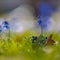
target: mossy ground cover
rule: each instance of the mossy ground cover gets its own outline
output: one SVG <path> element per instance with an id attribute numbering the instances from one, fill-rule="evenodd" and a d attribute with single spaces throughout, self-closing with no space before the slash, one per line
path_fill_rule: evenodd
<path id="1" fill-rule="evenodd" d="M 53 34 L 53 39 L 55 42 L 55 44 L 53 45 L 49 45 L 41 47 L 42 46 L 36 46 L 36 44 L 34 50 L 32 46 L 32 41 L 31 40 L 32 36 L 37 36 L 41 33 L 37 34 L 36 31 L 27 31 L 22 34 L 12 34 L 12 36 L 10 40 L 6 39 L 4 40 L 0 40 L 0 54 L 1 60 L 7 60 L 5 59 L 14 60 L 60 60 L 60 34 L 55 32 L 51 33 Z M 50 35 L 50 33 L 44 33 L 44 35 L 45 37 Z"/>

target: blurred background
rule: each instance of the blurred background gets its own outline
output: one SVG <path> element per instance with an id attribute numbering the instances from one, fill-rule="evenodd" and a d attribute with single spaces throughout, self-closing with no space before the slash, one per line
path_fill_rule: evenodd
<path id="1" fill-rule="evenodd" d="M 34 5 L 38 2 L 42 2 L 42 1 L 50 3 L 54 9 L 58 9 L 60 4 L 60 0 L 0 0 L 0 12 L 3 11 L 8 11 L 13 9 L 21 5 L 22 4 L 30 4 Z"/>
<path id="2" fill-rule="evenodd" d="M 48 60 L 60 60 L 60 42 L 59 38 L 60 40 L 60 36 L 59 34 L 55 34 L 54 37 L 53 37 L 56 42 L 56 45 L 52 46 L 48 48 L 49 47 L 44 47 L 38 50 L 37 48 L 35 53 L 35 50 L 32 50 L 31 46 L 32 45 L 28 42 L 31 41 L 30 37 L 38 34 L 36 33 L 37 31 L 40 36 L 40 32 L 41 28 L 37 26 L 37 19 L 38 21 L 37 16 L 42 14 L 39 14 L 45 12 L 43 15 L 46 13 L 48 17 L 48 19 L 51 23 L 52 24 L 46 23 L 48 26 L 46 30 L 48 31 L 46 32 L 55 32 L 55 31 L 59 33 L 60 33 L 60 0 L 0 0 L 0 24 L 1 26 L 4 21 L 8 21 L 11 31 L 12 32 L 17 33 L 19 33 L 15 36 L 14 34 L 11 33 L 11 35 L 13 35 L 13 39 L 12 37 L 11 41 L 9 41 L 6 39 L 3 40 L 2 38 L 0 41 L 0 60 L 17 60 L 17 59 L 19 60 L 32 60 L 30 59 L 35 60 L 40 60 L 39 58 L 41 58 L 41 60 L 45 60 L 43 59 Z M 16 55 L 15 57 L 15 53 L 18 53 L 18 55 Z M 21 53 L 23 55 L 22 58 L 21 55 L 19 55 Z M 2 34 L 1 33 L 0 36 L 2 35 L 3 39 L 4 38 Z M 27 58 L 25 59 L 23 57 L 23 56 L 24 56 L 25 57 Z M 9 34 L 10 34 L 10 30 L 9 29 Z M 48 7 L 46 10 L 46 6 Z M 44 23 L 48 21 L 46 19 L 46 21 Z M 8 39 L 9 37 L 10 35 L 8 35 Z M 11 57 L 9 55 L 10 53 Z M 3 33 L 5 34 L 4 31 Z M 48 36 L 47 34 L 46 36 Z M 50 14 L 52 15 L 49 15 Z"/>
<path id="3" fill-rule="evenodd" d="M 39 3 L 37 2 L 48 2 L 49 5 L 50 3 L 52 10 L 53 8 L 53 10 L 52 14 L 50 18 L 52 22 L 52 25 L 49 27 L 49 31 L 55 31 L 53 30 L 58 31 L 60 30 L 59 26 L 60 28 L 60 0 L 0 0 L 0 21 L 4 20 L 8 20 L 10 24 L 11 28 L 12 31 L 19 32 L 29 29 L 33 28 L 37 29 L 36 26 L 36 20 L 37 22 L 36 15 L 37 11 L 36 10 L 37 6 L 35 6 Z M 13 25 L 13 23 L 14 23 L 14 24 Z M 55 27 L 54 28 L 54 26 L 55 26 Z M 16 28 L 17 28 L 17 29 L 16 30 Z M 39 29 L 39 28 L 38 27 L 38 29 Z"/>

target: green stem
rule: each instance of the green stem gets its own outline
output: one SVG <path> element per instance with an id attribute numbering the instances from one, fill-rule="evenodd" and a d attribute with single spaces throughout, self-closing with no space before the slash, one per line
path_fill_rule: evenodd
<path id="1" fill-rule="evenodd" d="M 2 40 L 2 33 L 0 33 L 0 40 Z"/>
<path id="2" fill-rule="evenodd" d="M 43 29 L 41 25 L 41 34 L 43 37 Z"/>
<path id="3" fill-rule="evenodd" d="M 0 41 L 1 39 L 1 33 L 0 35 Z"/>
<path id="4" fill-rule="evenodd" d="M 8 35 L 8 39 L 10 42 L 10 27 L 9 30 Z"/>

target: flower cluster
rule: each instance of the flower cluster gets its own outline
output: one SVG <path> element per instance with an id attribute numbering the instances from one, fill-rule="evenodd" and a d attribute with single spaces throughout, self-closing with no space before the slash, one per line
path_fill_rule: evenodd
<path id="1" fill-rule="evenodd" d="M 32 36 L 32 43 L 36 43 L 36 44 L 41 46 L 43 44 L 46 42 L 46 37 L 42 36 L 36 37 L 37 36 Z"/>

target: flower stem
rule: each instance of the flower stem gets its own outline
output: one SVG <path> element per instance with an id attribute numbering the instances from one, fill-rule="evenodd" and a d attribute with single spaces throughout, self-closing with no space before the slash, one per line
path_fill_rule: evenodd
<path id="1" fill-rule="evenodd" d="M 43 37 L 43 29 L 41 25 L 41 34 Z"/>
<path id="2" fill-rule="evenodd" d="M 10 42 L 10 29 L 9 27 L 8 35 L 8 39 Z"/>

